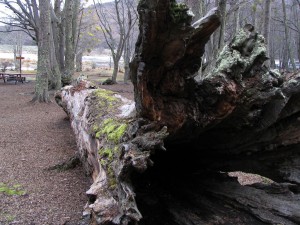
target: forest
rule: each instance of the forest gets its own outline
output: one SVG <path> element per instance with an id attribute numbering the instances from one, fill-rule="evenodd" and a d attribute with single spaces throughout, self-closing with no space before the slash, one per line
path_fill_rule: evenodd
<path id="1" fill-rule="evenodd" d="M 137 1 L 113 1 L 103 2 L 95 0 L 91 1 L 66 2 L 56 1 L 52 4 L 51 19 L 53 40 L 56 44 L 55 57 L 60 70 L 51 64 L 51 70 L 56 71 L 52 77 L 62 76 L 62 82 L 68 83 L 70 79 L 67 70 L 82 71 L 82 56 L 87 54 L 94 49 L 100 52 L 108 48 L 113 59 L 114 69 L 112 79 L 115 83 L 118 67 L 124 67 L 126 75 L 124 79 L 128 80 L 129 63 L 134 53 L 135 42 L 138 34 L 138 24 Z M 293 0 L 286 1 L 278 0 L 264 1 L 260 0 L 214 1 L 196 1 L 178 1 L 187 5 L 193 15 L 192 24 L 214 7 L 220 5 L 224 17 L 220 35 L 216 33 L 212 36 L 206 46 L 204 58 L 204 64 L 213 60 L 226 43 L 230 41 L 241 27 L 246 24 L 251 24 L 255 27 L 256 31 L 265 37 L 268 48 L 269 63 L 271 67 L 286 71 L 294 71 L 299 69 L 300 50 L 299 25 L 299 0 Z M 19 1 L 1 1 L 2 8 L 8 8 L 9 11 L 1 10 L 5 16 L 1 19 L 3 25 L 0 32 L 1 44 L 10 44 L 15 32 L 22 32 L 23 43 L 37 43 L 37 24 L 33 13 L 37 14 L 39 9 L 33 9 L 35 4 Z M 75 53 L 70 53 L 77 64 L 68 69 L 65 68 L 65 60 L 68 60 L 69 51 Z M 60 88 L 60 83 L 50 80 L 52 88 Z M 69 6 L 69 22 L 60 14 L 64 14 Z M 72 43 L 71 47 L 65 48 L 67 43 Z M 124 65 L 119 65 L 121 59 L 124 60 Z M 67 25 L 71 23 L 73 17 L 72 28 Z M 58 49 L 68 49 L 64 52 Z M 72 40 L 67 42 L 67 37 Z M 16 39 L 16 43 L 21 42 Z M 72 32 L 67 31 L 71 28 Z M 21 13 L 25 15 L 20 17 Z"/>
<path id="2" fill-rule="evenodd" d="M 74 149 L 63 161 L 45 169 L 55 177 L 66 175 L 67 171 L 82 170 L 90 179 L 85 191 L 86 204 L 81 206 L 82 214 L 80 220 L 68 215 L 60 224 L 167 225 L 216 224 L 277 224 L 292 225 L 300 223 L 300 153 L 299 148 L 300 82 L 300 0 L 294 0 L 202 0 L 177 1 L 173 0 L 116 0 L 105 2 L 98 1 L 58 0 L 51 2 L 40 0 L 1 0 L 0 4 L 11 12 L 1 19 L 5 27 L 1 32 L 23 32 L 35 41 L 38 48 L 38 64 L 35 81 L 28 85 L 33 91 L 24 97 L 27 103 L 17 102 L 15 112 L 53 106 L 55 101 L 68 118 L 47 124 L 72 128 L 72 132 L 60 132 L 73 137 Z M 107 49 L 114 62 L 109 77 L 104 83 L 91 80 L 82 68 L 82 56 L 93 49 Z M 9 195 L 34 196 L 5 183 L 1 183 L 0 190 L 5 196 L 5 201 L 9 202 Z M 4 97 L 15 85 L 6 85 L 4 73 L 0 91 Z M 0 209 L 0 223 L 8 224 L 10 214 Z M 46 118 L 58 113 L 47 108 Z M 117 80 L 121 68 L 124 72 L 122 82 Z M 6 144 L 0 147 L 0 153 L 4 155 Z M 79 185 L 69 185 L 74 191 Z M 27 83 L 19 85 L 25 90 Z M 6 168 L 6 164 L 0 164 L 0 168 Z M 2 98 L 4 104 L 9 104 Z"/>

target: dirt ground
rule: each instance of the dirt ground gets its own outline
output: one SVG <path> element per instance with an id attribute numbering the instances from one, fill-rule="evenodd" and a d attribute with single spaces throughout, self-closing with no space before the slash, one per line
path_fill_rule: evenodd
<path id="1" fill-rule="evenodd" d="M 74 225 L 78 223 L 81 217 L 83 208 L 87 201 L 85 193 L 89 186 L 91 181 L 84 174 L 82 167 L 63 172 L 44 170 L 49 167 L 57 164 L 71 157 L 75 153 L 76 147 L 76 143 L 69 122 L 66 118 L 65 112 L 53 102 L 49 104 L 35 104 L 29 103 L 32 97 L 32 93 L 34 89 L 34 83 L 17 84 L 11 83 L 4 84 L 0 79 L 0 175 L 0 225 L 12 224 L 23 225 L 58 225 L 65 224 Z"/>
<path id="2" fill-rule="evenodd" d="M 83 208 L 87 201 L 85 193 L 92 181 L 85 176 L 82 167 L 62 172 L 45 170 L 48 168 L 64 161 L 72 156 L 76 150 L 76 142 L 68 120 L 66 120 L 65 112 L 59 107 L 55 103 L 51 95 L 53 103 L 47 104 L 34 104 L 30 103 L 34 89 L 34 82 L 19 84 L 9 83 L 5 84 L 0 80 L 0 191 L 0 225 L 7 225 L 11 224 L 24 225 L 76 225 L 80 221 Z M 130 99 L 134 98 L 132 84 L 124 84 L 120 83 L 116 85 L 101 85 L 100 87 L 114 91 Z M 241 184 L 250 184 L 258 182 L 272 182 L 257 175 L 234 172 L 230 176 L 238 177 Z"/>

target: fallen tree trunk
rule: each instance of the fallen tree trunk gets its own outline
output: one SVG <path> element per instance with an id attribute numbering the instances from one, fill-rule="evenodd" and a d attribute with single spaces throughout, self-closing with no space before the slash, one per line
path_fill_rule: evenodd
<path id="1" fill-rule="evenodd" d="M 131 75 L 135 90 L 135 108 L 133 103 L 111 92 L 91 89 L 83 82 L 77 87 L 66 87 L 57 97 L 57 101 L 70 116 L 77 140 L 81 158 L 89 174 L 93 177 L 94 183 L 88 192 L 89 202 L 87 209 L 94 224 L 178 224 L 182 225 L 197 224 L 300 224 L 299 188 L 300 182 L 299 120 L 300 114 L 300 74 L 286 77 L 265 67 L 263 63 L 267 59 L 264 38 L 255 32 L 251 25 L 245 26 L 229 44 L 223 49 L 211 70 L 203 76 L 198 75 L 205 44 L 220 22 L 217 8 L 213 10 L 205 17 L 192 26 L 186 7 L 171 0 L 144 0 L 139 2 L 140 24 L 140 33 L 136 48 L 136 55 L 131 65 Z M 228 176 L 229 171 L 240 171 L 262 175 L 272 180 L 264 183 L 245 186 L 240 185 L 236 179 Z"/>
<path id="2" fill-rule="evenodd" d="M 72 127 L 76 137 L 77 141 L 79 155 L 88 175 L 93 178 L 93 183 L 91 187 L 87 192 L 89 199 L 89 203 L 86 209 L 86 215 L 90 215 L 93 224 L 127 224 L 132 221 L 139 221 L 142 217 L 136 205 L 130 174 L 134 171 L 139 172 L 144 172 L 148 166 L 154 164 L 150 159 L 150 154 L 155 151 L 163 148 L 163 140 L 167 135 L 166 126 L 159 130 L 149 130 L 146 126 L 142 126 L 147 123 L 142 119 L 135 119 L 135 103 L 110 91 L 99 89 L 94 89 L 89 82 L 82 81 L 75 87 L 69 86 L 65 87 L 61 92 L 56 94 L 56 102 L 66 111 L 70 118 Z"/>

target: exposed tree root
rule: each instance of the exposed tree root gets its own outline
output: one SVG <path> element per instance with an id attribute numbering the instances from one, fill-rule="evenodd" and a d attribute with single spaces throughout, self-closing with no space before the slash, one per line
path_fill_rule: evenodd
<path id="1" fill-rule="evenodd" d="M 50 167 L 46 169 L 50 171 L 52 170 L 56 170 L 60 172 L 73 169 L 80 165 L 81 164 L 81 160 L 80 159 L 79 154 L 76 153 L 76 154 L 64 162 L 58 164 Z"/>

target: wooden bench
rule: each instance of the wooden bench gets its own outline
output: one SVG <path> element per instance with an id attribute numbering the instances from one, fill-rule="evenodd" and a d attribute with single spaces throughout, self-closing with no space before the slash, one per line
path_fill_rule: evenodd
<path id="1" fill-rule="evenodd" d="M 3 80 L 5 84 L 6 82 L 11 80 L 15 81 L 15 83 L 16 85 L 18 81 L 19 82 L 23 83 L 25 81 L 25 77 L 21 76 L 23 75 L 19 73 L 20 74 L 12 74 L 4 73 L 0 73 L 0 79 L 4 79 Z"/>

